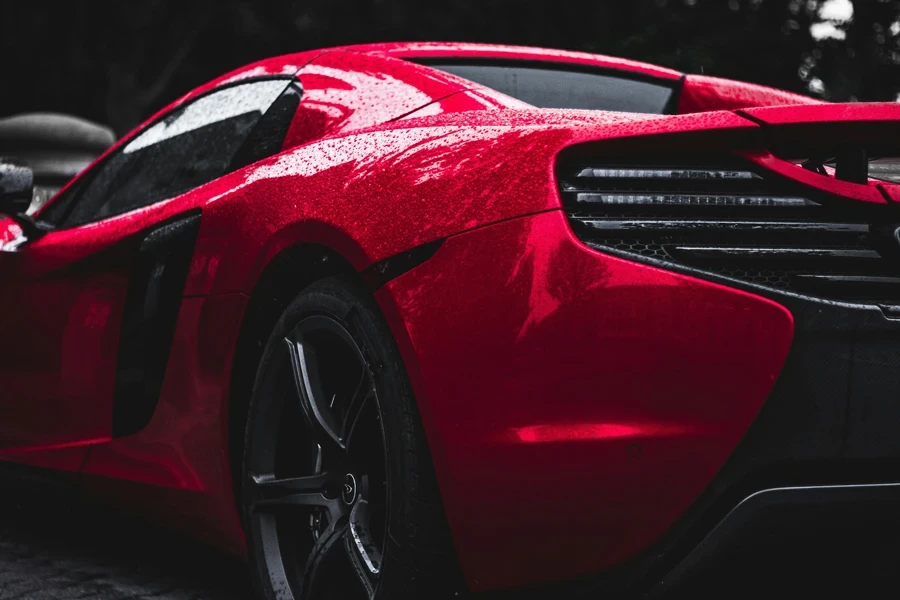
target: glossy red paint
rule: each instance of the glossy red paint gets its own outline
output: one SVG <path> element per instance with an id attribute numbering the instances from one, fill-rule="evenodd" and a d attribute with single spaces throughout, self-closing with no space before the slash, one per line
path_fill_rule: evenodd
<path id="1" fill-rule="evenodd" d="M 199 275 L 188 282 L 188 294 L 240 292 L 249 294 L 266 264 L 282 249 L 301 242 L 331 246 L 359 269 L 412 247 L 488 223 L 560 206 L 552 173 L 554 158 L 560 150 L 574 143 L 628 137 L 702 134 L 707 144 L 717 135 L 725 137 L 756 130 L 756 124 L 728 112 L 709 113 L 696 117 L 671 117 L 617 113 L 531 109 L 527 111 L 483 110 L 398 120 L 384 125 L 308 144 L 218 180 L 215 194 L 207 189 L 203 223 L 192 270 Z M 248 213 L 244 207 L 263 197 L 269 210 Z M 390 202 L 384 202 L 384 190 L 390 190 Z M 233 265 L 228 269 L 216 268 L 224 264 Z"/>
<path id="2" fill-rule="evenodd" d="M 489 94 L 482 90 L 469 90 L 455 93 L 401 117 L 403 119 L 417 118 L 459 112 L 479 110 L 501 110 L 507 108 L 529 109 L 530 106 L 498 93 Z"/>
<path id="3" fill-rule="evenodd" d="M 231 498 L 233 493 L 228 452 L 228 404 L 229 376 L 240 320 L 248 297 L 238 294 L 185 298 L 182 303 L 165 382 L 156 411 L 150 423 L 137 434 L 93 446 L 81 471 L 109 493 L 128 493 L 138 483 L 160 488 L 155 497 L 157 502 L 166 501 L 179 506 L 180 527 L 198 536 L 210 540 L 234 553 L 243 552 L 243 540 L 239 515 Z"/>
<path id="4" fill-rule="evenodd" d="M 610 423 L 572 423 L 566 424 L 535 425 L 510 429 L 515 442 L 534 443 L 588 441 L 597 441 L 623 437 L 628 438 L 649 438 L 670 435 L 684 435 L 690 433 L 689 428 L 682 426 L 673 426 L 665 424 L 642 423 L 638 424 Z"/>
<path id="5" fill-rule="evenodd" d="M 449 239 L 430 261 L 390 283 L 376 295 L 398 338 L 423 413 L 445 503 L 467 579 L 478 590 L 567 578 L 614 566 L 654 542 L 685 511 L 731 453 L 764 402 L 785 357 L 792 337 L 792 316 L 783 308 L 763 298 L 594 252 L 574 238 L 562 213 L 554 211 L 490 226 Z"/>
<path id="6" fill-rule="evenodd" d="M 4 399 L 19 399 L 0 403 L 0 450 L 24 447 L 41 448 L 108 438 L 110 431 L 113 383 L 119 323 L 124 302 L 127 277 L 125 266 L 113 258 L 105 264 L 78 265 L 78 256 L 73 252 L 67 261 L 65 255 L 46 252 L 48 246 L 36 243 L 25 252 L 0 252 L 0 270 L 4 281 L 0 295 L 3 314 L 2 336 L 7 343 L 0 344 L 0 376 Z"/>
<path id="7" fill-rule="evenodd" d="M 18 239 L 23 234 L 21 229 L 13 220 L 0 216 L 0 252 L 8 244 Z"/>
<path id="8" fill-rule="evenodd" d="M 381 124 L 403 116 L 444 97 L 472 87 L 471 83 L 455 77 L 438 73 L 431 69 L 381 56 L 370 56 L 341 51 L 334 51 L 322 54 L 304 66 L 298 73 L 304 94 L 299 115 L 294 120 L 295 127 L 285 140 L 285 147 L 289 148 L 324 137 Z"/>
<path id="9" fill-rule="evenodd" d="M 840 122 L 861 123 L 878 123 L 882 126 L 894 127 L 900 118 L 900 104 L 885 102 L 879 103 L 852 103 L 840 104 L 822 103 L 812 106 L 769 106 L 743 109 L 743 113 L 763 123 L 773 126 L 779 126 L 802 124 L 816 124 L 832 126 Z"/>
<path id="10" fill-rule="evenodd" d="M 779 157 L 767 151 L 749 151 L 747 156 L 764 167 L 796 180 L 810 187 L 856 200 L 879 204 L 898 200 L 896 184 L 870 179 L 864 184 L 842 181 L 801 168 L 798 161 L 808 158 L 810 154 L 836 152 L 841 145 L 848 143 L 866 149 L 875 149 L 875 154 L 897 152 L 897 140 L 900 135 L 900 107 L 895 103 L 856 103 L 852 104 L 824 104 L 813 106 L 777 106 L 742 109 L 739 113 L 761 124 L 767 143 Z"/>
<path id="11" fill-rule="evenodd" d="M 244 545 L 230 477 L 228 412 L 232 362 L 243 313 L 264 269 L 282 250 L 298 244 L 319 243 L 341 254 L 357 271 L 421 244 L 447 238 L 435 257 L 383 287 L 376 296 L 399 344 L 420 404 L 452 529 L 468 582 L 475 589 L 516 586 L 596 572 L 621 563 L 659 539 L 700 494 L 746 431 L 767 395 L 791 342 L 792 319 L 785 309 L 753 295 L 594 252 L 573 237 L 562 211 L 553 169 L 560 152 L 658 148 L 745 153 L 763 167 L 852 199 L 872 201 L 877 189 L 816 177 L 770 154 L 763 129 L 820 115 L 816 106 L 746 114 L 723 110 L 675 116 L 537 109 L 451 76 L 400 60 L 418 56 L 481 56 L 535 58 L 620 68 L 675 81 L 681 74 L 628 61 L 555 51 L 478 45 L 409 43 L 313 51 L 262 61 L 212 81 L 172 105 L 237 79 L 297 73 L 306 91 L 281 153 L 163 202 L 25 243 L 16 226 L 0 225 L 0 406 L 0 458 L 83 473 L 87 487 L 180 521 L 189 531 L 239 553 Z M 164 220 L 199 207 L 203 214 L 159 402 L 149 425 L 134 435 L 110 440 L 113 377 L 131 245 L 137 234 Z M 709 104 L 774 103 L 785 96 L 703 79 Z"/>
<path id="12" fill-rule="evenodd" d="M 886 183 L 883 182 L 878 185 L 884 192 L 884 193 L 890 202 L 900 203 L 900 185 L 896 184 Z"/>
<path id="13" fill-rule="evenodd" d="M 677 110 L 679 114 L 693 113 L 714 110 L 731 110 L 752 107 L 780 105 L 821 105 L 826 103 L 822 101 L 797 94 L 760 85 L 701 75 L 686 75 L 683 82 Z"/>
<path id="14" fill-rule="evenodd" d="M 176 198 L 96 223 L 52 232 L 16 251 L 0 253 L 0 270 L 5 284 L 0 289 L 0 307 L 5 315 L 15 315 L 2 321 L 3 338 L 19 342 L 0 345 L 0 379 L 3 383 L 4 398 L 20 398 L 28 401 L 0 402 L 0 450 L 24 447 L 41 448 L 58 445 L 110 439 L 115 372 L 120 328 L 136 234 L 161 221 L 199 205 L 218 189 L 216 181 Z"/>

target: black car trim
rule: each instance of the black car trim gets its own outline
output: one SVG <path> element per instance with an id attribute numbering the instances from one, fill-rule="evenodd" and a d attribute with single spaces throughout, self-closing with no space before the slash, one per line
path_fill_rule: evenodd
<path id="1" fill-rule="evenodd" d="M 363 270 L 362 277 L 372 292 L 376 291 L 382 286 L 393 279 L 409 271 L 425 262 L 433 256 L 445 241 L 441 238 L 399 253 L 375 263 Z"/>
<path id="2" fill-rule="evenodd" d="M 653 590 L 649 597 L 691 597 L 703 591 L 715 589 L 730 597 L 733 592 L 746 591 L 744 578 L 748 562 L 760 573 L 799 589 L 807 589 L 808 582 L 818 580 L 824 584 L 830 578 L 833 583 L 856 586 L 854 579 L 846 576 L 849 565 L 862 561 L 874 565 L 882 558 L 883 545 L 900 535 L 900 514 L 896 509 L 900 501 L 900 483 L 810 486 L 797 486 L 765 489 L 751 494 L 734 507 Z M 837 566 L 840 572 L 822 573 L 825 562 Z M 769 586 L 766 581 L 755 585 Z"/>
<path id="3" fill-rule="evenodd" d="M 661 112 L 647 114 L 675 115 L 679 104 L 685 80 L 685 75 L 675 78 L 671 78 L 613 67 L 539 59 L 521 59 L 501 57 L 441 57 L 424 57 L 404 58 L 403 60 L 424 66 L 465 79 L 467 78 L 443 70 L 442 67 L 465 66 L 514 67 L 574 73 L 592 74 L 625 80 L 650 84 L 663 88 L 668 88 L 671 92 Z M 488 89 L 495 89 L 490 86 L 474 82 Z M 510 95 L 498 90 L 493 90 L 504 95 Z"/>
<path id="4" fill-rule="evenodd" d="M 652 83 L 679 91 L 684 77 L 668 77 L 624 69 L 615 67 L 563 61 L 535 59 L 523 59 L 503 57 L 472 57 L 432 56 L 403 58 L 406 61 L 434 68 L 439 70 L 441 65 L 492 66 L 507 67 L 514 66 L 528 68 L 586 73 L 618 77 L 622 79 Z"/>
<path id="5" fill-rule="evenodd" d="M 120 333 L 115 376 L 112 428 L 112 437 L 121 437 L 137 433 L 150 422 L 158 403 L 169 359 L 184 290 L 201 220 L 200 210 L 193 210 L 156 226 L 144 235 L 131 268 Z"/>

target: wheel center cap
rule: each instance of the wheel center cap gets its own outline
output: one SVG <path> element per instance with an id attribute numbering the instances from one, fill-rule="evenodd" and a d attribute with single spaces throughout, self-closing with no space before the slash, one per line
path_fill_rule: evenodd
<path id="1" fill-rule="evenodd" d="M 357 497 L 357 483 L 354 475 L 349 473 L 345 475 L 342 487 L 342 498 L 345 504 L 352 505 L 355 501 Z"/>

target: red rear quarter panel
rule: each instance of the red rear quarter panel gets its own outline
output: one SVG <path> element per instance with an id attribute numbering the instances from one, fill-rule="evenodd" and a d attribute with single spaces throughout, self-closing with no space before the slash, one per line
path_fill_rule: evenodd
<path id="1" fill-rule="evenodd" d="M 794 325 L 789 312 L 774 302 L 725 287 L 598 253 L 575 239 L 561 210 L 498 223 L 450 238 L 430 261 L 384 286 L 376 295 L 396 335 L 420 405 L 452 530 L 469 584 L 479 590 L 566 579 L 610 568 L 649 547 L 667 531 L 701 493 L 741 439 L 766 398 L 786 356 Z"/>

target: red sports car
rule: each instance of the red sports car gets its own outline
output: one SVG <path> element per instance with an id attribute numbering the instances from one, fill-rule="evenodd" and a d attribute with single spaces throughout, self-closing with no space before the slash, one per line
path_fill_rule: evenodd
<path id="1" fill-rule="evenodd" d="M 85 490 L 133 506 L 248 559 L 259 598 L 427 598 L 508 590 L 558 597 L 580 591 L 637 594 L 686 590 L 713 577 L 748 587 L 763 573 L 815 571 L 822 579 L 883 550 L 874 536 L 897 538 L 900 456 L 900 160 L 900 104 L 829 104 L 774 89 L 595 55 L 520 47 L 404 42 L 317 50 L 261 61 L 197 88 L 123 138 L 34 215 L 24 214 L 30 173 L 9 163 L 0 170 L 0 336 L 0 459 L 67 475 Z"/>

